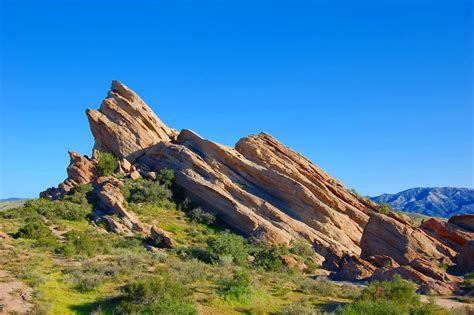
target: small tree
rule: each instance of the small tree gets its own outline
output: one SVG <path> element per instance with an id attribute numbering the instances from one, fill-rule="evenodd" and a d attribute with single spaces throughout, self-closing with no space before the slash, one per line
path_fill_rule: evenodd
<path id="1" fill-rule="evenodd" d="M 172 184 L 175 177 L 174 171 L 170 169 L 166 169 L 161 170 L 159 176 L 158 176 L 160 183 L 168 187 L 170 187 Z"/>
<path id="2" fill-rule="evenodd" d="M 118 159 L 110 153 L 106 152 L 98 152 L 96 157 L 98 162 L 96 167 L 97 171 L 100 176 L 109 176 L 113 174 L 118 167 L 119 165 Z"/>
<path id="3" fill-rule="evenodd" d="M 388 204 L 387 203 L 379 202 L 379 212 L 383 214 L 387 214 L 392 211 L 393 211 L 393 208 Z"/>

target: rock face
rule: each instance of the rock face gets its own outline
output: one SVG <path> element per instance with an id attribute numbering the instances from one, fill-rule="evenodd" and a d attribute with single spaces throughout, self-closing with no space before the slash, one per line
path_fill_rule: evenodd
<path id="1" fill-rule="evenodd" d="M 448 221 L 448 223 L 451 223 L 456 225 L 469 231 L 474 232 L 474 214 L 463 214 L 465 215 L 460 215 L 452 216 Z"/>
<path id="2" fill-rule="evenodd" d="M 416 258 L 423 258 L 427 260 L 439 260 L 444 258 L 451 259 L 456 254 L 451 249 L 425 234 L 422 230 L 410 226 L 402 223 L 386 215 L 374 213 L 367 224 L 361 239 L 361 258 L 367 258 L 374 255 L 384 255 L 392 257 L 395 261 L 401 265 L 408 265 Z"/>
<path id="3" fill-rule="evenodd" d="M 213 212 L 231 227 L 246 236 L 256 237 L 278 244 L 289 244 L 294 238 L 303 238 L 310 242 L 316 253 L 315 262 L 337 273 L 337 278 L 349 280 L 380 279 L 385 280 L 397 274 L 417 282 L 423 290 L 431 289 L 437 292 L 451 292 L 459 279 L 449 275 L 438 266 L 452 265 L 458 250 L 472 239 L 470 219 L 454 219 L 448 223 L 428 220 L 421 228 L 412 227 L 407 217 L 396 213 L 380 214 L 376 203 L 350 192 L 341 182 L 326 173 L 306 158 L 285 146 L 266 133 L 244 137 L 237 142 L 235 149 L 204 139 L 192 131 L 184 129 L 179 133 L 163 124 L 145 103 L 133 92 L 117 81 L 113 81 L 111 90 L 98 110 L 87 110 L 90 127 L 95 139 L 94 151 L 109 151 L 120 159 L 119 173 L 134 179 L 142 178 L 155 179 L 162 169 L 174 170 L 174 184 L 180 187 L 189 199 Z M 57 189 L 48 190 L 44 195 L 52 198 L 82 183 L 92 182 L 98 202 L 94 211 L 95 219 L 106 223 L 111 231 L 127 234 L 141 233 L 161 246 L 174 247 L 175 243 L 168 232 L 141 223 L 137 217 L 125 208 L 121 187 L 123 183 L 115 177 L 95 177 L 95 160 L 71 152 L 71 163 L 68 169 L 68 179 Z M 473 253 L 470 246 L 457 257 L 458 262 L 464 264 Z"/>
<path id="4" fill-rule="evenodd" d="M 470 240 L 462 247 L 457 257 L 459 268 L 461 270 L 465 272 L 474 272 L 474 240 Z"/>
<path id="5" fill-rule="evenodd" d="M 316 251 L 329 267 L 335 267 L 345 252 L 360 255 L 359 243 L 363 228 L 368 219 L 368 214 L 377 208 L 371 201 L 362 202 L 361 198 L 350 193 L 340 183 L 321 171 L 316 166 L 293 151 L 285 147 L 265 133 L 251 138 L 264 141 L 271 139 L 273 143 L 279 146 L 279 150 L 259 144 L 263 150 L 273 151 L 269 162 L 276 162 L 292 158 L 294 162 L 294 169 L 298 169 L 297 160 L 307 168 L 299 173 L 284 169 L 283 164 L 279 168 L 266 164 L 255 156 L 250 160 L 237 150 L 206 140 L 189 130 L 182 130 L 175 143 L 161 142 L 148 149 L 145 155 L 136 162 L 150 166 L 155 171 L 166 168 L 175 170 L 175 182 L 186 191 L 188 197 L 217 213 L 221 219 L 247 236 L 258 236 L 275 243 L 289 243 L 294 237 L 303 237 L 312 243 Z M 253 144 L 247 143 L 245 138 L 239 141 L 238 149 L 249 157 Z"/>
<path id="6" fill-rule="evenodd" d="M 69 151 L 70 159 L 70 163 L 67 169 L 68 178 L 64 182 L 59 185 L 60 190 L 64 193 L 68 192 L 70 190 L 77 185 L 90 183 L 96 176 L 95 165 L 95 160 L 90 160 L 86 157 L 79 154 L 75 152 Z"/>
<path id="7" fill-rule="evenodd" d="M 432 218 L 423 222 L 421 228 L 428 234 L 457 251 L 468 241 L 474 238 L 474 233 L 467 230 L 454 223 L 446 222 L 438 219 Z M 464 221 L 459 223 L 463 226 Z"/>
<path id="8" fill-rule="evenodd" d="M 133 163 L 139 156 L 143 155 L 145 149 L 156 143 L 163 141 L 169 141 L 176 137 L 176 132 L 164 125 L 148 106 L 132 91 L 118 81 L 112 81 L 112 87 L 107 96 L 102 103 L 99 110 L 88 109 L 86 112 L 89 122 L 91 131 L 95 139 L 94 152 L 99 151 L 104 151 L 113 153 L 117 157 L 124 158 Z"/>

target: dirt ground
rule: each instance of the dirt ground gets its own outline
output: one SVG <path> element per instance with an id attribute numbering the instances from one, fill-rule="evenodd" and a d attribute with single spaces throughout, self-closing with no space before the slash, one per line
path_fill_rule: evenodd
<path id="1" fill-rule="evenodd" d="M 15 279 L 7 272 L 3 270 L 0 270 L 0 314 L 4 314 L 15 313 L 23 314 L 27 313 L 32 309 L 33 305 L 31 301 L 33 289 L 29 287 L 22 282 Z"/>

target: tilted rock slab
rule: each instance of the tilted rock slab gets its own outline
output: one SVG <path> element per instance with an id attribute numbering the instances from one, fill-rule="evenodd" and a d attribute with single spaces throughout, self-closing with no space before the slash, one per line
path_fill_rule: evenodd
<path id="1" fill-rule="evenodd" d="M 120 158 L 125 158 L 132 163 L 145 152 L 144 150 L 152 145 L 162 141 L 169 141 L 175 137 L 177 132 L 164 125 L 161 121 L 145 103 L 132 91 L 124 85 L 117 81 L 112 81 L 112 87 L 107 96 L 102 103 L 99 110 L 87 109 L 86 113 L 89 120 L 90 128 L 95 140 L 94 153 L 98 151 L 104 151 L 109 152 Z"/>

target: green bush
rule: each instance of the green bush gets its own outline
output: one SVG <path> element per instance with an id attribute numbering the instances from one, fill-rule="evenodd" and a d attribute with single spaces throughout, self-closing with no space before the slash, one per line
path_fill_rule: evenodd
<path id="1" fill-rule="evenodd" d="M 61 250 L 61 251 L 66 257 L 70 257 L 74 255 L 83 255 L 91 257 L 97 252 L 97 242 L 91 237 L 89 233 L 72 230 L 64 235 L 66 239 L 65 244 Z"/>
<path id="2" fill-rule="evenodd" d="M 72 202 L 65 200 L 57 200 L 53 201 L 41 198 L 33 199 L 26 202 L 24 208 L 29 210 L 34 211 L 43 216 L 49 219 L 63 219 L 72 221 L 85 219 L 92 211 L 92 207 L 89 203 L 81 204 Z"/>
<path id="3" fill-rule="evenodd" d="M 284 315 L 314 315 L 319 314 L 321 313 L 309 305 L 305 305 L 304 303 L 298 302 L 292 302 L 294 303 L 287 304 L 282 308 L 279 314 Z"/>
<path id="4" fill-rule="evenodd" d="M 219 289 L 218 293 L 223 299 L 237 302 L 242 303 L 248 302 L 252 297 L 252 296 L 255 291 L 249 272 L 244 270 L 235 274 L 228 278 L 221 280 L 219 284 Z"/>
<path id="5" fill-rule="evenodd" d="M 72 202 L 78 204 L 84 205 L 88 205 L 91 198 L 91 194 L 93 190 L 92 184 L 82 184 L 75 187 L 64 196 L 63 200 Z"/>
<path id="6" fill-rule="evenodd" d="M 210 258 L 212 262 L 218 263 L 222 256 L 231 256 L 235 264 L 240 265 L 245 265 L 247 262 L 248 253 L 247 242 L 244 238 L 238 235 L 225 231 L 218 234 L 208 239 L 207 244 L 208 253 Z"/>
<path id="7" fill-rule="evenodd" d="M 344 315 L 361 314 L 372 314 L 376 315 L 397 314 L 439 314 L 439 309 L 431 301 L 427 304 L 422 304 L 416 292 L 416 288 L 414 284 L 404 280 L 397 274 L 392 281 L 380 282 L 373 282 L 365 288 L 360 296 L 356 299 L 354 303 L 340 310 L 339 313 Z"/>
<path id="8" fill-rule="evenodd" d="M 162 205 L 171 202 L 172 194 L 171 190 L 166 186 L 153 181 L 147 180 L 138 180 L 136 181 L 127 181 L 123 188 L 123 192 L 124 196 L 128 202 L 133 203 L 156 203 Z"/>
<path id="9" fill-rule="evenodd" d="M 312 247 L 305 239 L 302 238 L 292 239 L 290 246 L 290 252 L 298 256 L 305 258 L 315 255 Z"/>
<path id="10" fill-rule="evenodd" d="M 113 155 L 111 153 L 105 152 L 98 152 L 96 156 L 97 161 L 97 165 L 96 167 L 97 173 L 101 176 L 109 176 L 113 174 L 118 167 L 119 165 L 118 159 Z"/>
<path id="11" fill-rule="evenodd" d="M 166 169 L 161 170 L 158 176 L 158 180 L 159 180 L 161 184 L 165 185 L 167 187 L 171 187 L 172 184 L 175 177 L 174 171 L 169 169 L 168 169 L 164 168 Z"/>
<path id="12" fill-rule="evenodd" d="M 387 214 L 393 211 L 393 209 L 389 204 L 381 202 L 379 202 L 379 212 L 383 214 Z"/>
<path id="13" fill-rule="evenodd" d="M 18 230 L 14 235 L 15 238 L 20 238 L 31 239 L 35 240 L 38 245 L 44 247 L 53 247 L 58 245 L 58 242 L 51 230 L 44 224 L 40 222 L 30 222 Z"/>
<path id="14" fill-rule="evenodd" d="M 254 249 L 251 254 L 255 257 L 253 264 L 257 266 L 261 267 L 269 271 L 280 271 L 283 266 L 280 256 L 288 254 L 288 247 L 281 245 L 280 246 L 272 244 L 262 244 Z"/>
<path id="15" fill-rule="evenodd" d="M 187 212 L 187 216 L 194 222 L 201 223 L 208 225 L 210 225 L 214 222 L 216 218 L 214 214 L 207 212 L 203 210 L 199 207 L 197 207 Z"/>
<path id="16" fill-rule="evenodd" d="M 168 276 L 163 277 L 149 278 L 137 281 L 125 287 L 123 300 L 119 305 L 117 310 L 119 314 L 165 314 L 176 315 L 197 314 L 196 306 L 190 300 L 190 296 L 191 292 L 184 286 Z"/>

